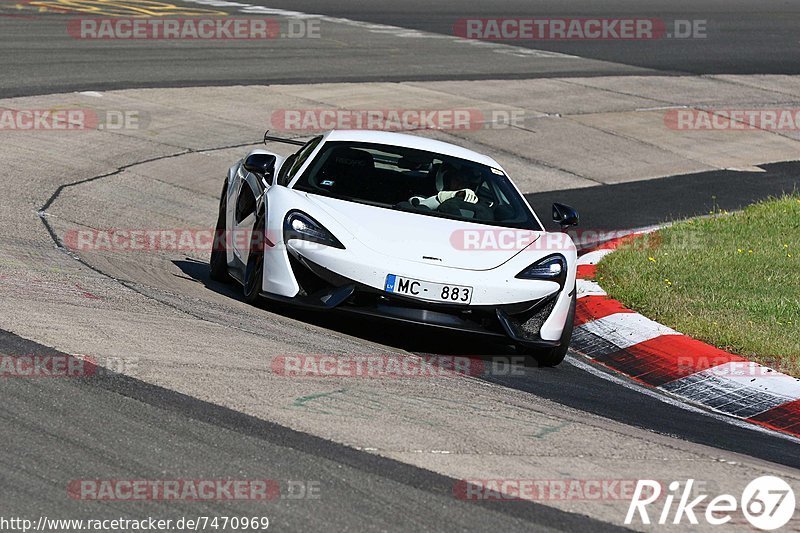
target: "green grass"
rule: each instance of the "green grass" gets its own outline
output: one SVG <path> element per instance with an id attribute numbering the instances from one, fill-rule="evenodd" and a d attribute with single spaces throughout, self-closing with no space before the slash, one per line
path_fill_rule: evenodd
<path id="1" fill-rule="evenodd" d="M 800 196 L 793 195 L 756 204 L 736 213 L 716 212 L 709 217 L 679 222 L 654 234 L 640 237 L 603 259 L 598 265 L 597 279 L 610 296 L 648 317 L 688 335 L 736 354 L 751 358 L 788 374 L 800 376 Z"/>

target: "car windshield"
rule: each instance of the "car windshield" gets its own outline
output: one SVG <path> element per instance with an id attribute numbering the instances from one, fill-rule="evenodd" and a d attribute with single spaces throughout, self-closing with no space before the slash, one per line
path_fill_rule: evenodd
<path id="1" fill-rule="evenodd" d="M 482 164 L 442 154 L 414 149 L 380 144 L 335 141 L 326 143 L 295 185 L 295 189 L 310 193 L 392 209 L 492 225 L 538 230 L 542 228 L 502 171 Z"/>

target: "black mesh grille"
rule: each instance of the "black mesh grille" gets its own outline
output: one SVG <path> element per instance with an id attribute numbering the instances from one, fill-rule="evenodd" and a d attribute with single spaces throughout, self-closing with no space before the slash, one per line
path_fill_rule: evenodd
<path id="1" fill-rule="evenodd" d="M 530 312 L 518 315 L 507 315 L 508 321 L 516 332 L 518 336 L 526 340 L 535 340 L 539 338 L 539 333 L 543 324 L 553 311 L 557 300 L 556 298 L 552 298 L 536 307 Z"/>

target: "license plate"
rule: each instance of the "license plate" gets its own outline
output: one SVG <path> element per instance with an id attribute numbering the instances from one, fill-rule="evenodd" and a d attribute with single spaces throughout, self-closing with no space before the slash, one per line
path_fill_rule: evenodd
<path id="1" fill-rule="evenodd" d="M 425 300 L 463 304 L 470 304 L 473 290 L 472 287 L 438 283 L 397 276 L 399 275 L 389 274 L 386 279 L 385 286 L 385 291 L 387 292 L 405 295 Z"/>

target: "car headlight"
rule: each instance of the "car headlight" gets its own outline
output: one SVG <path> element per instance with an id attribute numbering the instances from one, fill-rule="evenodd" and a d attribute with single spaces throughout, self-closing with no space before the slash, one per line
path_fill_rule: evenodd
<path id="1" fill-rule="evenodd" d="M 566 280 L 567 272 L 567 263 L 565 257 L 559 254 L 555 254 L 546 257 L 532 264 L 515 276 L 517 278 L 522 279 L 543 280 L 556 282 L 563 287 Z"/>
<path id="2" fill-rule="evenodd" d="M 288 242 L 291 239 L 298 239 L 317 243 L 345 250 L 345 246 L 329 231 L 310 216 L 300 211 L 292 211 L 286 215 L 284 223 L 284 242 Z"/>

